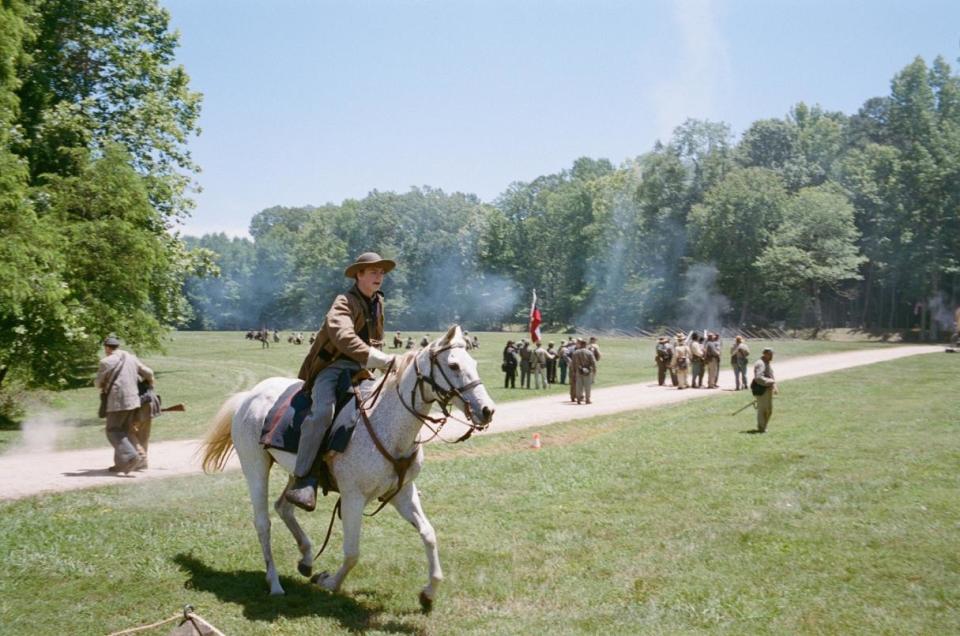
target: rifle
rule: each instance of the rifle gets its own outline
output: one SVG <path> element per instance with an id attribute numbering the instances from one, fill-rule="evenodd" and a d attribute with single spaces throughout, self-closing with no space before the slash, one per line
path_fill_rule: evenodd
<path id="1" fill-rule="evenodd" d="M 185 412 L 185 404 L 179 403 L 168 407 L 161 408 L 161 412 Z"/>
<path id="2" fill-rule="evenodd" d="M 753 400 L 733 413 L 731 413 L 731 416 L 734 416 L 738 414 L 749 407 L 752 406 L 756 407 L 757 400 Z"/>

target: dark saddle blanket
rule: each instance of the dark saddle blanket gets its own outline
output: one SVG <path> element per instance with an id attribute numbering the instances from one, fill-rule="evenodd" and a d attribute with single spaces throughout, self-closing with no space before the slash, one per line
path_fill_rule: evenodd
<path id="1" fill-rule="evenodd" d="M 264 421 L 260 443 L 266 447 L 296 453 L 298 448 L 303 420 L 310 414 L 312 406 L 312 398 L 302 391 L 303 381 L 298 380 L 282 393 L 269 411 Z M 342 422 L 336 421 L 341 412 L 355 397 L 351 380 L 351 373 L 345 370 L 338 379 L 336 391 L 336 404 L 333 423 L 327 432 L 318 457 L 322 457 L 327 450 L 342 452 L 346 449 L 354 430 L 354 423 L 348 419 Z"/>

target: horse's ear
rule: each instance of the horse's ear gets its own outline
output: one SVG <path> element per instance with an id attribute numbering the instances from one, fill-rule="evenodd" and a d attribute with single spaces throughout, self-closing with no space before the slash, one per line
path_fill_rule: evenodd
<path id="1" fill-rule="evenodd" d="M 460 331 L 459 325 L 453 323 L 444 336 L 441 342 L 444 344 L 450 343 L 455 338 L 459 335 Z"/>

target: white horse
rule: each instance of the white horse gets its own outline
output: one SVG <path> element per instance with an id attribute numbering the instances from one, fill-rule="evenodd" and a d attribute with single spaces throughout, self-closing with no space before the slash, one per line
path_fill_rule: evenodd
<path id="1" fill-rule="evenodd" d="M 400 515 L 417 528 L 426 549 L 429 579 L 419 596 L 422 607 L 429 611 L 443 577 L 438 554 L 435 531 L 423 511 L 414 481 L 423 465 L 423 452 L 418 433 L 426 421 L 438 422 L 428 414 L 435 403 L 446 413 L 451 404 L 465 413 L 470 431 L 488 428 L 496 407 L 480 380 L 475 360 L 469 355 L 459 326 L 453 325 L 444 337 L 424 348 L 404 354 L 379 384 L 380 392 L 375 404 L 364 406 L 370 418 L 363 418 L 351 401 L 338 416 L 338 423 L 347 417 L 356 427 L 347 449 L 342 454 L 331 452 L 324 456 L 340 492 L 344 559 L 334 576 L 325 572 L 310 579 L 329 591 L 337 591 L 358 560 L 360 531 L 364 508 L 375 498 L 387 499 Z M 276 377 L 265 380 L 249 391 L 235 394 L 226 401 L 214 418 L 201 450 L 205 471 L 221 470 L 235 446 L 254 506 L 254 520 L 266 565 L 266 578 L 271 594 L 284 594 L 271 552 L 268 500 L 268 477 L 274 461 L 290 474 L 294 469 L 296 454 L 262 447 L 260 440 L 264 419 L 277 398 L 296 380 Z M 311 576 L 314 556 L 312 543 L 294 516 L 294 507 L 281 494 L 273 506 L 296 539 L 301 556 L 297 569 L 305 576 Z M 402 481 L 398 475 L 397 460 L 411 460 Z M 286 488 L 294 481 L 291 474 Z"/>

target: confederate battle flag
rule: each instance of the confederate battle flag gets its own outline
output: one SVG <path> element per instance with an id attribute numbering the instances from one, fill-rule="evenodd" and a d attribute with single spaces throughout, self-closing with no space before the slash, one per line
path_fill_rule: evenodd
<path id="1" fill-rule="evenodd" d="M 535 289 L 534 288 L 529 320 L 529 331 L 533 342 L 538 343 L 541 339 L 540 326 L 542 322 L 541 312 L 537 306 L 537 298 Z"/>

